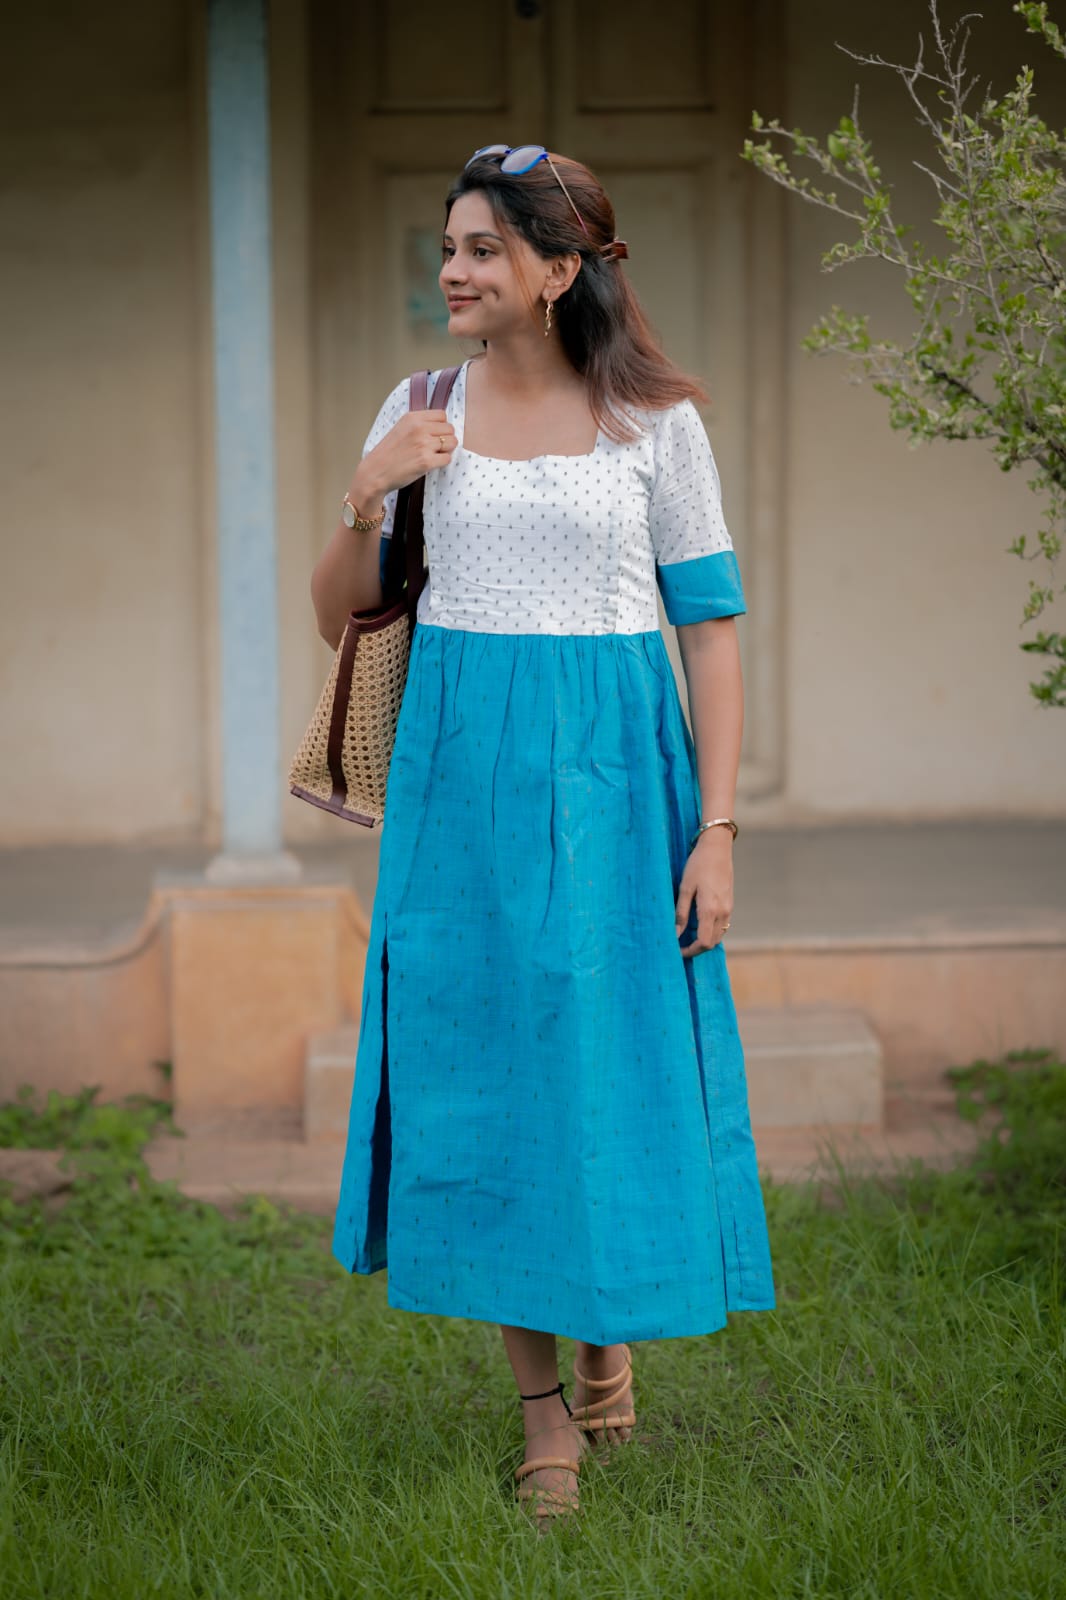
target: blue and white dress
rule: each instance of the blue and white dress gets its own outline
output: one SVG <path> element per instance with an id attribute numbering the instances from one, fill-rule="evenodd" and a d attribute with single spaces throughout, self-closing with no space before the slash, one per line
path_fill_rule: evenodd
<path id="1" fill-rule="evenodd" d="M 695 753 L 659 624 L 655 586 L 674 625 L 746 610 L 709 440 L 692 402 L 638 414 L 648 430 L 639 441 L 619 445 L 601 431 L 592 453 L 514 461 L 478 456 L 463 447 L 466 362 L 446 405 L 459 442 L 448 465 L 427 474 L 424 514 L 430 580 L 422 592 L 390 773 L 364 982 L 354 1089 L 333 1249 L 349 1272 L 388 1270 L 388 1304 L 408 1310 L 514 1324 L 603 1344 L 715 1331 L 731 1310 L 774 1308 L 770 1250 L 749 1119 L 745 1069 L 723 945 L 684 960 L 674 925 L 676 895 L 700 808 Z M 409 408 L 407 378 L 388 395 L 366 440 L 365 455 Z M 695 911 L 681 943 L 695 937 Z"/>

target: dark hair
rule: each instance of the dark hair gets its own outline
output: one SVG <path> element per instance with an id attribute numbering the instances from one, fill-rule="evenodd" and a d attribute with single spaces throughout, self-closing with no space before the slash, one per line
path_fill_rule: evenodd
<path id="1" fill-rule="evenodd" d="M 631 442 L 643 431 L 624 408 L 630 406 L 656 411 L 686 399 L 706 401 L 708 392 L 697 380 L 685 374 L 664 354 L 619 259 L 606 259 L 601 252 L 615 237 L 615 212 L 601 184 L 585 165 L 551 152 L 551 158 L 588 229 L 587 236 L 547 162 L 542 161 L 522 175 L 503 174 L 498 158 L 478 158 L 462 171 L 448 193 L 445 204 L 445 228 L 453 203 L 465 194 L 483 191 L 498 223 L 520 236 L 544 259 L 578 251 L 582 264 L 569 290 L 556 301 L 554 313 L 563 349 L 576 371 L 586 379 L 591 409 L 598 426 L 619 442 Z"/>

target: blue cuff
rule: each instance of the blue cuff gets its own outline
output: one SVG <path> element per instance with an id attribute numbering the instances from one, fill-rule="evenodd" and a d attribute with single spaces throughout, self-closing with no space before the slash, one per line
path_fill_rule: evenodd
<path id="1" fill-rule="evenodd" d="M 656 565 L 656 577 L 668 621 L 673 625 L 683 625 L 708 619 L 747 613 L 739 570 L 734 550 L 729 549 L 689 560 Z"/>

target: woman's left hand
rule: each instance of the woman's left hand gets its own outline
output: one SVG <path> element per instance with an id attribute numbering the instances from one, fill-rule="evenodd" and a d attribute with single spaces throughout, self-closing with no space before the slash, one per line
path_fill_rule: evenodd
<path id="1" fill-rule="evenodd" d="M 730 921 L 733 907 L 733 886 L 732 835 L 730 829 L 715 827 L 701 834 L 689 856 L 684 869 L 676 905 L 676 926 L 679 939 L 687 925 L 694 896 L 698 915 L 697 937 L 689 945 L 681 947 L 681 954 L 688 958 L 712 948 L 719 943 Z"/>

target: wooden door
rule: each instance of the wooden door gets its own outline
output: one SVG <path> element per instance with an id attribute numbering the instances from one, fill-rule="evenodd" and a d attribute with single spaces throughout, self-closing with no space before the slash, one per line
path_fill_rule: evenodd
<path id="1" fill-rule="evenodd" d="M 756 87 L 757 39 L 776 0 L 743 7 L 706 0 L 658 0 L 654 7 L 607 0 L 466 0 L 458 16 L 427 0 L 326 0 L 312 9 L 313 209 L 318 467 L 326 514 L 384 395 L 407 371 L 450 364 L 482 348 L 450 338 L 437 278 L 446 189 L 474 149 L 490 142 L 541 142 L 586 162 L 606 184 L 631 255 L 625 266 L 668 353 L 705 380 L 713 398 L 704 415 L 722 477 L 726 514 L 744 580 L 750 614 L 740 624 L 747 694 L 740 790 L 748 797 L 772 791 L 779 782 L 778 473 L 780 328 L 773 212 L 738 154 Z M 676 641 L 663 625 L 682 689 Z"/>

